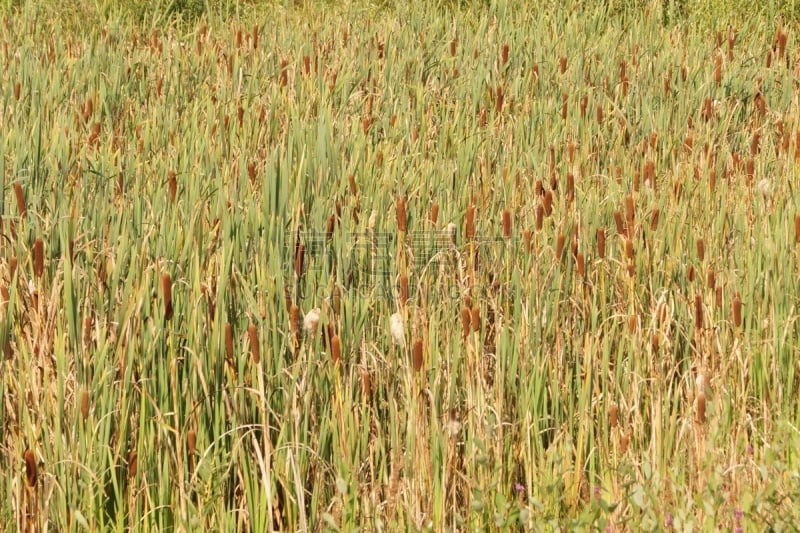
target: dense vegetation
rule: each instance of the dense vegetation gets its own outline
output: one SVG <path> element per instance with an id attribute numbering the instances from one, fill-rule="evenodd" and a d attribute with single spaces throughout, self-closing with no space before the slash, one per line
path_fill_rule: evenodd
<path id="1" fill-rule="evenodd" d="M 0 28 L 2 155 L 0 278 L 0 465 L 4 473 L 0 522 L 34 530 L 371 530 L 606 529 L 787 529 L 799 522 L 798 434 L 800 241 L 797 172 L 800 156 L 799 45 L 793 7 L 767 2 L 756 12 L 718 2 L 608 2 L 590 4 L 475 2 L 274 5 L 180 2 L 159 5 L 8 3 Z"/>

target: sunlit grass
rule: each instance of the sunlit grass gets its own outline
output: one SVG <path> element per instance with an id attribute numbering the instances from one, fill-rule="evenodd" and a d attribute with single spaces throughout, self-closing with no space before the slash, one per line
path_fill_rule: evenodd
<path id="1" fill-rule="evenodd" d="M 432 8 L 420 2 L 394 7 L 262 8 L 174 23 L 103 13 L 78 3 L 63 26 L 49 21 L 47 8 L 25 7 L 0 23 L 3 202 L 0 273 L 3 488 L 0 523 L 51 529 L 238 530 L 481 530 L 511 528 L 780 528 L 796 523 L 798 425 L 798 198 L 795 182 L 800 140 L 795 78 L 798 58 L 797 27 L 763 15 L 707 26 L 670 23 L 657 2 L 633 18 L 595 8 L 523 9 L 501 2 L 479 9 Z"/>

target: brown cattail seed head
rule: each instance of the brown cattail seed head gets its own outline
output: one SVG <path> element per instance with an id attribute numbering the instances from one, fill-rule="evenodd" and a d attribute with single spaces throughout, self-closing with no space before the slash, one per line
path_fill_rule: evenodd
<path id="1" fill-rule="evenodd" d="M 177 184 L 176 173 L 174 170 L 170 170 L 168 174 L 168 186 L 170 199 L 174 202 L 176 198 L 177 190 Z"/>
<path id="2" fill-rule="evenodd" d="M 511 215 L 510 211 L 506 209 L 502 213 L 502 225 L 504 238 L 509 239 L 511 236 Z"/>
<path id="3" fill-rule="evenodd" d="M 34 273 L 37 278 L 41 278 L 43 271 L 43 242 L 41 238 L 37 238 L 34 243 L 33 249 L 34 261 Z"/>
<path id="4" fill-rule="evenodd" d="M 556 255 L 556 260 L 561 260 L 565 243 L 566 238 L 564 234 L 560 233 L 557 238 Z"/>
<path id="5" fill-rule="evenodd" d="M 604 259 L 606 251 L 606 239 L 605 228 L 597 228 L 597 251 L 599 259 Z"/>
<path id="6" fill-rule="evenodd" d="M 468 240 L 472 240 L 475 235 L 475 227 L 474 220 L 475 210 L 473 205 L 469 205 L 466 212 L 465 235 Z"/>
<path id="7" fill-rule="evenodd" d="M 164 319 L 167 321 L 171 320 L 173 313 L 173 307 L 171 289 L 171 277 L 169 273 L 162 274 L 161 281 L 162 293 L 164 300 Z"/>
<path id="8" fill-rule="evenodd" d="M 523 239 L 525 243 L 525 246 L 526 252 L 530 253 L 532 250 L 532 234 L 531 230 L 524 230 L 523 233 Z"/>
<path id="9" fill-rule="evenodd" d="M 695 422 L 699 424 L 704 424 L 706 420 L 706 396 L 705 392 L 700 391 L 697 395 L 695 401 Z"/>
<path id="10" fill-rule="evenodd" d="M 303 273 L 304 269 L 304 263 L 305 247 L 303 243 L 298 243 L 295 250 L 295 265 L 294 263 L 295 274 L 297 277 L 301 277 Z"/>
<path id="11" fill-rule="evenodd" d="M 471 321 L 471 312 L 469 307 L 465 305 L 461 310 L 462 333 L 465 338 L 469 335 L 470 331 Z"/>
<path id="12" fill-rule="evenodd" d="M 233 361 L 233 332 L 231 323 L 226 323 L 224 327 L 225 333 L 225 350 L 226 356 L 229 361 Z"/>
<path id="13" fill-rule="evenodd" d="M 82 419 L 85 420 L 88 416 L 90 395 L 88 389 L 83 389 L 81 396 L 81 402 L 80 407 Z"/>
<path id="14" fill-rule="evenodd" d="M 702 262 L 704 261 L 704 240 L 701 238 L 697 240 L 697 253 L 699 261 Z"/>
<path id="15" fill-rule="evenodd" d="M 331 339 L 331 355 L 332 361 L 335 365 L 341 361 L 341 341 L 339 335 L 333 335 Z"/>
<path id="16" fill-rule="evenodd" d="M 34 453 L 31 449 L 27 449 L 24 453 L 23 458 L 25 463 L 26 471 L 26 475 L 27 485 L 30 487 L 34 487 L 37 483 L 38 476 L 37 467 L 36 461 Z"/>
<path id="17" fill-rule="evenodd" d="M 134 450 L 129 452 L 128 461 L 128 469 L 129 479 L 135 478 L 137 472 L 138 458 L 138 453 Z"/>
<path id="18" fill-rule="evenodd" d="M 258 332 L 256 327 L 254 324 L 250 324 L 248 328 L 251 355 L 256 365 L 260 363 L 260 348 L 258 340 Z"/>
<path id="19" fill-rule="evenodd" d="M 655 231 L 657 229 L 659 220 L 659 210 L 658 208 L 654 208 L 652 212 L 651 219 L 651 223 L 650 225 L 651 231 Z"/>
<path id="20" fill-rule="evenodd" d="M 703 303 L 701 295 L 697 294 L 695 297 L 694 303 L 695 311 L 695 326 L 698 330 L 703 328 Z"/>
<path id="21" fill-rule="evenodd" d="M 24 218 L 26 214 L 26 203 L 25 199 L 24 192 L 20 183 L 14 183 L 14 188 L 17 206 L 20 218 Z"/>
<path id="22" fill-rule="evenodd" d="M 551 190 L 547 190 L 544 194 L 543 201 L 544 215 L 548 217 L 552 214 L 552 210 L 553 196 Z"/>
<path id="23" fill-rule="evenodd" d="M 431 222 L 434 226 L 437 224 L 439 212 L 439 205 L 438 203 L 434 203 L 431 207 L 431 211 L 430 218 Z"/>
<path id="24" fill-rule="evenodd" d="M 190 457 L 194 456 L 196 451 L 196 441 L 197 435 L 195 430 L 189 430 L 187 433 L 187 455 Z"/>
<path id="25" fill-rule="evenodd" d="M 480 331 L 480 314 L 478 305 L 473 305 L 471 312 L 471 320 L 472 332 L 476 332 Z"/>
<path id="26" fill-rule="evenodd" d="M 585 259 L 583 254 L 579 252 L 576 256 L 576 263 L 577 273 L 580 278 L 583 278 L 585 275 Z"/>
<path id="27" fill-rule="evenodd" d="M 629 194 L 625 199 L 626 219 L 628 228 L 633 228 L 635 212 L 634 214 L 634 201 L 633 196 Z"/>
<path id="28" fill-rule="evenodd" d="M 732 305 L 733 321 L 735 327 L 737 328 L 741 327 L 742 320 L 741 309 L 742 304 L 740 294 L 738 291 L 735 291 L 732 301 Z"/>
<path id="29" fill-rule="evenodd" d="M 397 221 L 398 231 L 402 232 L 406 232 L 407 227 L 406 226 L 407 221 L 406 216 L 406 206 L 404 198 L 398 198 L 396 205 L 397 217 Z"/>
<path id="30" fill-rule="evenodd" d="M 620 451 L 623 455 L 627 450 L 629 446 L 630 440 L 630 438 L 628 434 L 624 433 L 620 435 L 619 441 Z"/>
<path id="31" fill-rule="evenodd" d="M 620 211 L 614 211 L 614 218 L 617 231 L 618 235 L 627 236 L 627 231 L 622 215 Z"/>
<path id="32" fill-rule="evenodd" d="M 414 371 L 418 371 L 422 368 L 423 358 L 423 343 L 421 339 L 415 339 L 412 352 L 413 358 L 413 365 Z"/>

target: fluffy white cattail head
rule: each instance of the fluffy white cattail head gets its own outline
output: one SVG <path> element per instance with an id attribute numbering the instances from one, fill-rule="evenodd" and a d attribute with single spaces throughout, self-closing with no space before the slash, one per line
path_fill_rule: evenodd
<path id="1" fill-rule="evenodd" d="M 312 335 L 315 333 L 320 319 L 321 309 L 319 308 L 313 308 L 305 315 L 303 321 L 304 329 Z"/>
<path id="2" fill-rule="evenodd" d="M 765 198 L 771 198 L 773 191 L 773 187 L 771 182 L 767 179 L 763 178 L 756 183 L 755 188 L 756 192 Z"/>
<path id="3" fill-rule="evenodd" d="M 455 240 L 457 227 L 453 222 L 449 223 L 444 231 L 444 233 L 448 238 L 451 246 L 455 246 Z"/>
<path id="4" fill-rule="evenodd" d="M 405 337 L 404 320 L 402 316 L 399 312 L 397 312 L 390 316 L 390 333 L 394 344 L 403 347 L 405 346 Z"/>

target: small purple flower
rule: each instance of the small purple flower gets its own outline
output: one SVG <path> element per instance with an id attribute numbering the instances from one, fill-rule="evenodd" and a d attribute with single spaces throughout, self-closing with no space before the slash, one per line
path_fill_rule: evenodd
<path id="1" fill-rule="evenodd" d="M 734 528 L 734 533 L 743 533 L 743 528 L 740 526 L 736 526 L 735 530 Z"/>
<path id="2" fill-rule="evenodd" d="M 735 521 L 737 525 L 740 525 L 743 517 L 743 514 L 742 510 L 737 508 L 738 509 L 734 509 L 734 515 Z"/>
<path id="3" fill-rule="evenodd" d="M 525 490 L 525 486 L 520 483 L 516 482 L 514 486 L 514 490 L 519 493 L 524 492 Z"/>
<path id="4" fill-rule="evenodd" d="M 754 454 L 754 450 L 753 446 L 748 444 L 748 445 L 746 448 L 747 453 L 748 455 L 752 455 Z"/>
<path id="5" fill-rule="evenodd" d="M 667 511 L 665 519 L 665 527 L 667 528 L 671 528 L 673 524 L 673 516 L 671 512 Z"/>
<path id="6" fill-rule="evenodd" d="M 593 488 L 593 493 L 595 497 L 595 498 L 599 498 L 601 495 L 602 490 L 601 487 L 597 486 Z"/>

